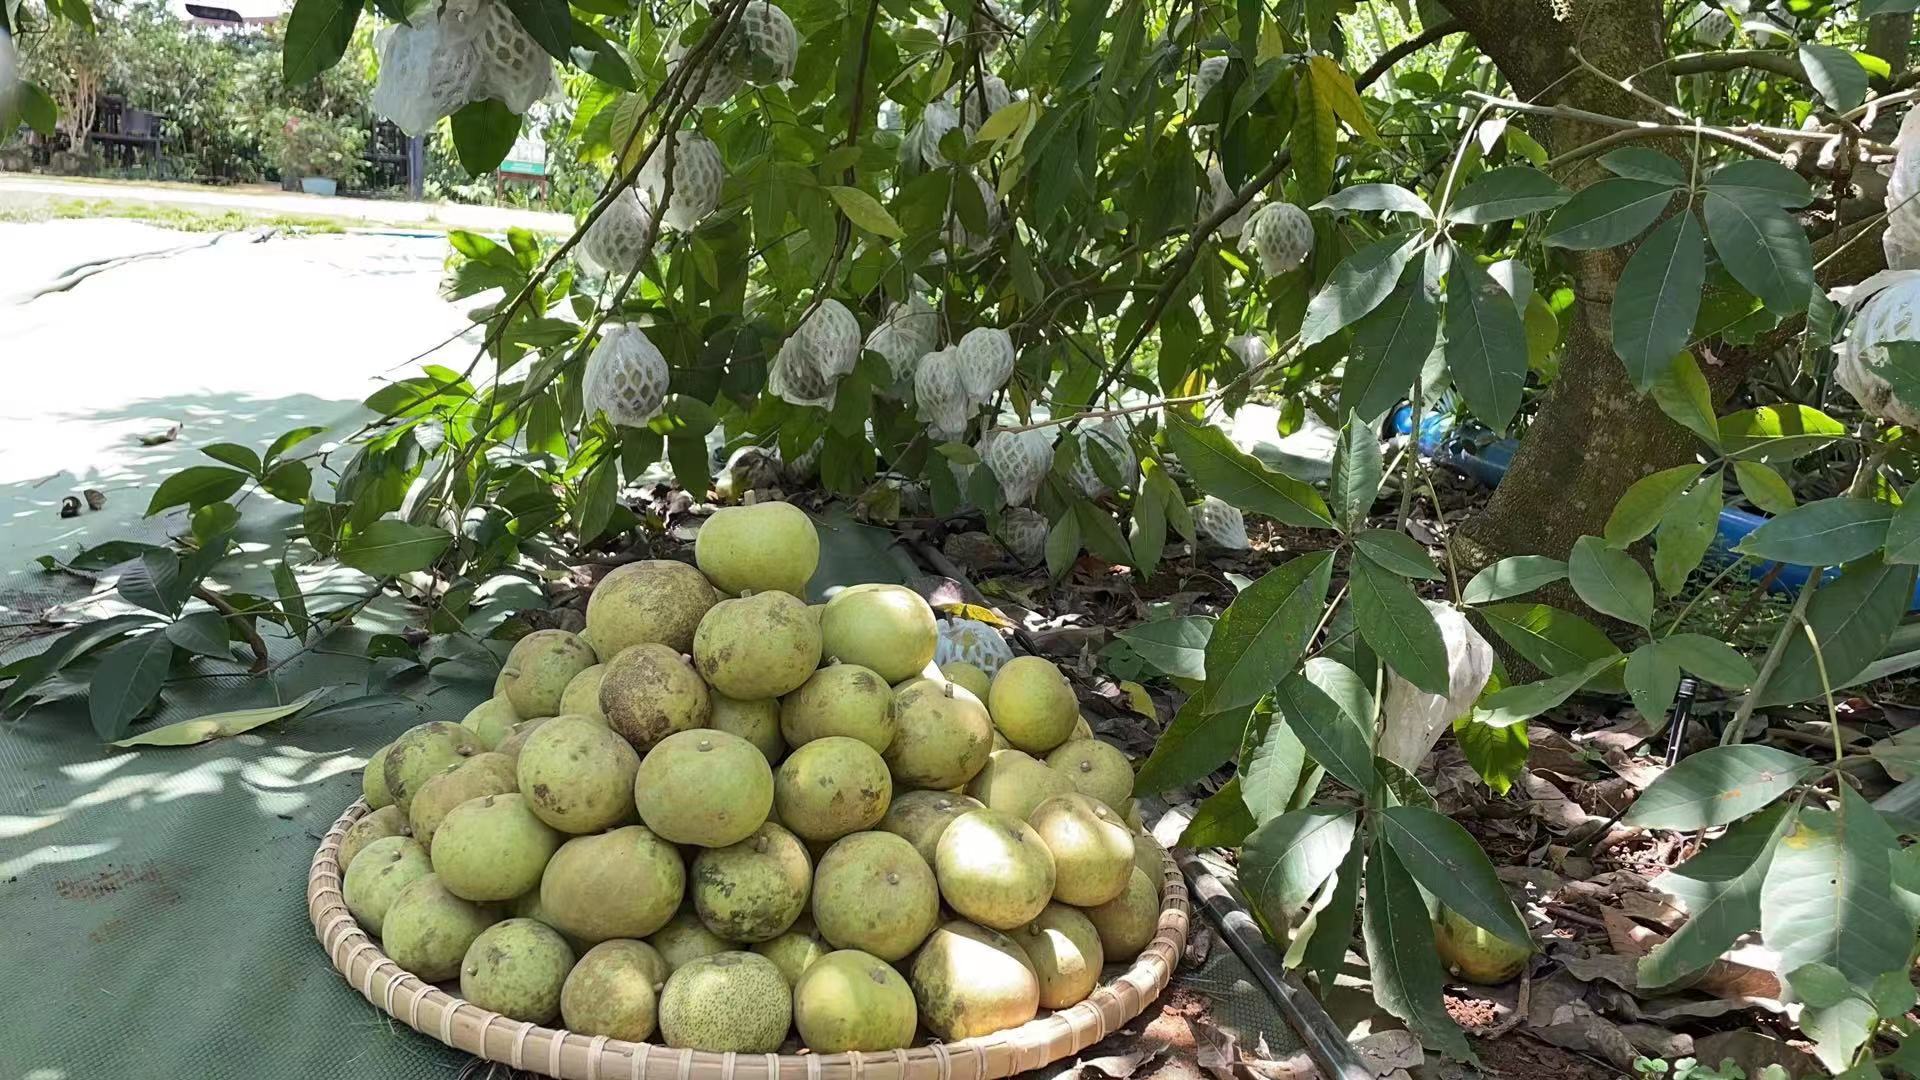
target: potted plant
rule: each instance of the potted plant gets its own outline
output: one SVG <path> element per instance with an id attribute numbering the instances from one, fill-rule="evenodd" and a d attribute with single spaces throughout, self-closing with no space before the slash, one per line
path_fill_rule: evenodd
<path id="1" fill-rule="evenodd" d="M 283 176 L 299 178 L 301 189 L 309 194 L 334 195 L 340 181 L 351 182 L 356 178 L 367 137 L 366 129 L 356 120 L 294 110 L 285 111 L 280 123 L 269 127 L 266 148 L 278 164 Z"/>

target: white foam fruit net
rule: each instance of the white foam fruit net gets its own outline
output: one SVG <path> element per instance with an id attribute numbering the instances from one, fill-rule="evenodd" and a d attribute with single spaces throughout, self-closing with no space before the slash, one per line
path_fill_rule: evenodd
<path id="1" fill-rule="evenodd" d="M 379 73 L 372 99 L 373 109 L 411 135 L 425 135 L 440 120 L 470 103 L 491 98 L 504 102 L 515 114 L 522 114 L 557 87 L 553 61 L 499 0 L 463 0 L 442 10 L 428 9 L 415 16 L 414 24 L 385 27 L 376 36 Z"/>
<path id="2" fill-rule="evenodd" d="M 583 403 L 590 417 L 596 409 L 617 425 L 640 426 L 658 415 L 668 387 L 669 369 L 662 353 L 638 327 L 627 324 L 612 324 L 603 328 L 600 342 L 588 359 L 583 378 Z"/>
<path id="3" fill-rule="evenodd" d="M 921 358 L 933 350 L 937 343 L 938 329 L 937 313 L 930 301 L 917 293 L 902 302 L 895 303 L 867 340 L 865 347 L 877 353 L 887 360 L 892 381 L 898 383 L 912 376 Z"/>
<path id="4" fill-rule="evenodd" d="M 974 665 L 990 676 L 994 675 L 1004 663 L 1013 658 L 1010 646 L 993 626 L 976 620 L 962 619 L 945 619 L 939 625 L 935 663 L 942 665 L 952 662 L 965 662 Z"/>
<path id="5" fill-rule="evenodd" d="M 853 370 L 858 361 L 862 339 L 857 318 L 840 302 L 831 299 L 821 302 L 781 346 L 769 371 L 768 389 L 791 404 L 807 406 L 831 406 L 838 382 Z"/>
<path id="6" fill-rule="evenodd" d="M 666 226 L 683 231 L 690 230 L 719 205 L 726 174 L 724 164 L 714 143 L 697 131 L 677 132 L 673 166 L 673 183 L 666 210 L 661 219 Z M 637 179 L 638 184 L 647 194 L 650 205 L 658 206 L 666 190 L 666 155 L 664 147 L 656 147 Z"/>
<path id="7" fill-rule="evenodd" d="M 579 246 L 580 259 L 586 271 L 596 276 L 629 274 L 637 270 L 648 253 L 654 229 L 651 210 L 636 189 L 630 187 L 623 190 L 585 232 Z"/>
<path id="8" fill-rule="evenodd" d="M 1050 431 L 1046 429 L 1015 431 L 996 429 L 984 435 L 976 449 L 999 483 L 1007 504 L 1015 506 L 1025 505 L 1032 500 L 1052 463 L 1053 451 Z"/>
<path id="9" fill-rule="evenodd" d="M 1882 239 L 1888 267 L 1895 270 L 1920 269 L 1920 106 L 1906 112 L 1895 140 L 1895 159 L 1889 172 L 1885 201 L 1889 221 Z"/>

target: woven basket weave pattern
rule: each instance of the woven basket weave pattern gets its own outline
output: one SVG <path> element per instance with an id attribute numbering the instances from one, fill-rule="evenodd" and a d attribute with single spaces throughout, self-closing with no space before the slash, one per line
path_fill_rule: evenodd
<path id="1" fill-rule="evenodd" d="M 716 1053 L 576 1034 L 508 1018 L 449 994 L 401 969 L 356 922 L 344 906 L 337 850 L 348 828 L 369 810 L 359 799 L 332 826 L 312 860 L 307 891 L 309 913 L 318 938 L 336 969 L 368 1000 L 403 1023 L 450 1046 L 488 1060 L 566 1080 L 993 1080 L 1035 1068 L 1083 1051 L 1136 1016 L 1165 989 L 1182 954 L 1191 913 L 1184 881 L 1170 857 L 1162 865 L 1162 908 L 1155 937 L 1123 974 L 1097 988 L 1088 999 L 1070 1008 L 1042 1016 L 1019 1027 L 974 1038 L 886 1052 L 793 1055 Z"/>

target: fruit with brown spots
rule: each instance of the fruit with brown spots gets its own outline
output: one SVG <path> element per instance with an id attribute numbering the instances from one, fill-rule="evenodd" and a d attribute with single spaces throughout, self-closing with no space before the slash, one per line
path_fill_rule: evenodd
<path id="1" fill-rule="evenodd" d="M 517 762 L 519 754 L 525 743 L 537 729 L 554 717 L 543 717 L 521 721 L 513 726 L 506 737 L 496 746 L 493 752 L 499 753 Z"/>
<path id="2" fill-rule="evenodd" d="M 865 666 L 880 674 L 891 685 L 923 673 L 933 661 L 938 639 L 938 626 L 931 608 L 919 594 L 901 585 L 871 583 L 847 586 L 828 600 L 819 617 L 824 655 L 849 663 Z"/>
<path id="3" fill-rule="evenodd" d="M 409 885 L 395 900 L 385 919 L 382 932 L 383 949 L 396 964 L 426 982 L 439 982 L 454 978 L 471 943 L 500 917 L 494 906 L 466 900 L 448 891 L 435 874 L 428 874 Z"/>
<path id="4" fill-rule="evenodd" d="M 435 871 L 450 892 L 477 901 L 510 901 L 540 884 L 547 864 L 565 839 L 535 814 L 524 797 L 515 792 L 470 800 L 455 807 L 440 824 L 431 849 Z"/>
<path id="5" fill-rule="evenodd" d="M 955 919 L 940 926 L 916 955 L 908 976 L 926 1028 L 938 1038 L 950 1042 L 1016 1027 L 1036 1017 L 1039 1006 L 1039 980 L 1031 962 L 1014 940 L 997 931 Z"/>
<path id="6" fill-rule="evenodd" d="M 526 740 L 517 761 L 518 788 L 535 814 L 552 827 L 570 835 L 592 833 L 635 820 L 634 781 L 641 758 L 626 740 L 605 726 L 581 715 L 554 717 Z"/>
<path id="7" fill-rule="evenodd" d="M 1018 749 L 993 750 L 988 761 L 966 785 L 966 793 L 991 807 L 1025 821 L 1040 803 L 1053 796 L 1073 792 L 1073 787 L 1068 778 Z"/>
<path id="8" fill-rule="evenodd" d="M 819 534 L 812 520 L 799 508 L 785 502 L 766 502 L 719 510 L 702 524 L 695 541 L 695 559 L 701 571 L 720 589 L 730 593 L 780 591 L 802 598 L 819 562 Z"/>
<path id="9" fill-rule="evenodd" d="M 1060 903 L 1050 903 L 1034 920 L 1011 935 L 1031 962 L 1039 982 L 1041 1006 L 1050 1009 L 1065 1009 L 1085 999 L 1097 985 L 1101 969 L 1105 962 L 1102 943 L 1094 926 L 1081 911 Z"/>
<path id="10" fill-rule="evenodd" d="M 611 728 L 643 754 L 671 734 L 704 726 L 712 710 L 708 687 L 690 664 L 669 646 L 645 642 L 625 649 L 608 663 L 600 685 L 600 707 Z"/>
<path id="11" fill-rule="evenodd" d="M 773 766 L 785 756 L 788 747 L 780 730 L 780 700 L 774 698 L 738 700 L 716 692 L 711 694 L 712 709 L 708 722 L 708 727 L 741 737 L 756 746 Z"/>
<path id="12" fill-rule="evenodd" d="M 936 790 L 901 791 L 894 797 L 877 828 L 906 839 L 929 866 L 933 864 L 939 838 L 951 822 L 968 811 L 981 808 L 985 805 L 968 795 Z"/>
<path id="13" fill-rule="evenodd" d="M 564 980 L 560 1002 L 561 1019 L 568 1030 L 587 1036 L 600 1035 L 633 1042 L 646 1041 L 655 1032 L 657 999 L 667 976 L 664 962 L 650 945 L 638 941 L 619 939 L 600 943 L 584 953 Z"/>
<path id="14" fill-rule="evenodd" d="M 754 944 L 750 949 L 774 962 L 790 985 L 795 983 L 811 964 L 829 951 L 829 947 L 820 939 L 811 919 L 803 913 L 786 932 L 771 940 Z"/>
<path id="15" fill-rule="evenodd" d="M 763 824 L 744 840 L 729 846 L 703 850 L 693 859 L 691 890 L 700 921 L 720 936 L 734 942 L 755 943 L 781 935 L 805 909 L 812 889 L 813 865 L 800 839 L 777 824 Z"/>
<path id="16" fill-rule="evenodd" d="M 433 873 L 427 850 L 410 837 L 397 835 L 378 839 L 367 844 L 357 855 L 352 866 L 343 876 L 342 894 L 345 905 L 354 918 L 368 933 L 377 935 L 381 932 L 383 918 L 399 894 L 414 881 Z"/>
<path id="17" fill-rule="evenodd" d="M 387 750 L 382 766 L 385 789 L 404 813 L 410 811 L 413 796 L 426 782 L 452 764 L 486 751 L 486 746 L 474 733 L 454 722 L 434 721 L 411 728 L 396 739 Z"/>
<path id="18" fill-rule="evenodd" d="M 567 840 L 554 855 L 540 881 L 540 906 L 555 928 L 584 941 L 595 943 L 614 938 L 643 938 L 664 926 L 679 906 L 685 889 L 685 868 L 678 850 L 643 826 L 636 825 Z"/>
<path id="19" fill-rule="evenodd" d="M 562 694 L 558 715 L 572 715 L 585 716 L 603 725 L 608 724 L 599 704 L 599 688 L 606 669 L 605 663 L 599 663 L 583 670 L 569 681 Z"/>
<path id="20" fill-rule="evenodd" d="M 834 843 L 820 860 L 814 879 L 813 918 L 821 937 L 839 949 L 859 949 L 891 962 L 905 957 L 924 940 L 938 923 L 940 895 L 933 871 L 907 841 L 889 832 L 854 832 Z"/>
<path id="21" fill-rule="evenodd" d="M 706 612 L 722 598 L 701 572 L 684 563 L 667 560 L 647 560 L 619 566 L 603 577 L 590 595 L 586 615 L 586 630 L 600 659 L 609 660 L 633 645 L 648 643 L 663 645 L 679 654 L 690 650 L 695 629 Z"/>
<path id="22" fill-rule="evenodd" d="M 408 816 L 411 834 L 430 851 L 434 834 L 445 817 L 455 808 L 468 800 L 516 791 L 515 769 L 512 760 L 496 752 L 486 752 L 453 764 L 422 786 L 414 798 Z"/>
<path id="23" fill-rule="evenodd" d="M 812 675 L 822 659 L 820 625 L 804 602 L 785 592 L 767 591 L 719 602 L 702 619 L 694 638 L 692 654 L 699 673 L 714 690 L 738 699 L 776 698 L 801 687 Z"/>
<path id="24" fill-rule="evenodd" d="M 338 851 L 338 863 L 342 875 L 348 871 L 354 858 L 372 841 L 393 836 L 410 836 L 410 829 L 407 818 L 396 806 L 388 805 L 365 814 L 354 823 L 343 836 Z"/>
<path id="25" fill-rule="evenodd" d="M 1011 930 L 1033 920 L 1053 897 L 1056 881 L 1053 857 L 1040 835 L 1024 822 L 1002 811 L 982 808 L 960 816 L 947 827 L 937 846 L 934 867 L 941 894 L 951 908 L 972 921 L 994 929 Z"/>
<path id="26" fill-rule="evenodd" d="M 599 661 L 594 651 L 575 634 L 562 630 L 537 630 L 519 639 L 510 651 L 495 682 L 494 696 L 504 695 L 521 718 L 558 715 L 563 691 L 574 676 Z"/>
<path id="27" fill-rule="evenodd" d="M 1044 754 L 1067 740 L 1073 731 L 1078 715 L 1078 701 L 1072 687 L 1056 665 L 1042 657 L 1020 656 L 1006 662 L 994 677 L 986 700 L 993 722 L 1013 747 L 1031 754 Z"/>
<path id="28" fill-rule="evenodd" d="M 544 1025 L 559 1015 L 563 987 L 576 958 L 565 940 L 554 930 L 533 919 L 511 918 L 489 927 L 474 940 L 460 966 L 461 996 L 476 1005 L 517 1020 Z"/>
<path id="29" fill-rule="evenodd" d="M 844 736 L 830 736 L 809 743 L 791 752 L 774 776 L 774 805 L 780 823 L 805 840 L 817 842 L 831 841 L 851 833 L 872 828 L 882 818 L 891 799 L 892 786 L 885 760 L 866 743 Z"/>
<path id="30" fill-rule="evenodd" d="M 735 950 L 739 944 L 728 940 L 715 933 L 702 922 L 694 908 L 684 908 L 648 938 L 648 942 L 662 958 L 669 974 L 695 959 Z"/>
<path id="31" fill-rule="evenodd" d="M 883 754 L 894 777 L 902 787 L 945 790 L 967 783 L 985 766 L 991 752 L 993 730 L 986 709 L 972 693 L 952 683 L 931 679 L 915 679 L 902 686 L 893 695 L 894 738 Z"/>
<path id="32" fill-rule="evenodd" d="M 689 961 L 674 971 L 666 983 L 659 1002 L 659 1029 L 666 1046 L 719 1052 L 773 1053 L 783 1044 L 792 1021 L 792 994 L 778 968 L 768 959 L 752 952 L 730 951 Z"/>
<path id="33" fill-rule="evenodd" d="M 391 744 L 387 744 L 375 752 L 363 768 L 363 796 L 370 810 L 377 810 L 393 804 L 393 798 L 386 785 L 384 766 Z"/>
<path id="34" fill-rule="evenodd" d="M 1103 804 L 1082 794 L 1075 793 L 1052 797 L 1038 806 L 1027 821 L 1052 855 L 1057 877 L 1053 896 L 1064 903 L 1087 906 L 1105 903 L 1125 891 L 1133 865 L 1135 851 L 1130 831 L 1113 811 Z"/>
<path id="35" fill-rule="evenodd" d="M 1072 739 L 1047 754 L 1046 765 L 1065 776 L 1076 790 L 1103 803 L 1118 814 L 1124 814 L 1133 790 L 1133 769 L 1130 761 L 1120 750 L 1096 738 Z"/>
<path id="36" fill-rule="evenodd" d="M 991 678 L 978 666 L 966 661 L 950 661 L 939 666 L 940 673 L 949 681 L 973 694 L 977 698 L 984 702 L 989 691 Z"/>
<path id="37" fill-rule="evenodd" d="M 882 958 L 852 949 L 831 952 L 809 967 L 793 988 L 793 1020 L 805 1045 L 814 1053 L 873 1052 L 904 1048 L 912 1044 L 917 1022 L 916 1003 L 910 985 Z"/>
<path id="38" fill-rule="evenodd" d="M 826 736 L 855 737 L 883 754 L 895 738 L 893 689 L 879 674 L 864 666 L 850 663 L 834 663 L 815 672 L 804 683 L 780 701 L 780 730 L 786 744 L 793 748 Z"/>
<path id="39" fill-rule="evenodd" d="M 725 847 L 749 838 L 767 819 L 775 794 L 775 777 L 763 754 L 743 738 L 711 729 L 699 729 L 671 734 L 643 758 L 631 789 L 642 820 L 658 835 L 671 842 L 712 848 Z"/>
<path id="40" fill-rule="evenodd" d="M 493 696 L 474 707 L 461 719 L 461 725 L 471 731 L 490 749 L 495 748 L 503 740 L 514 725 L 520 722 L 521 718 L 510 701 L 503 696 Z"/>

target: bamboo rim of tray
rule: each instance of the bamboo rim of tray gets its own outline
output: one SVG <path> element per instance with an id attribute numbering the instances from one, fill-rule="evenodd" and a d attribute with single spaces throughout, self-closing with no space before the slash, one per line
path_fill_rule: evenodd
<path id="1" fill-rule="evenodd" d="M 307 888 L 309 914 L 317 936 L 335 968 L 367 1000 L 402 1023 L 449 1046 L 487 1060 L 565 1080 L 992 1080 L 1042 1066 L 1085 1050 L 1135 1017 L 1166 988 L 1182 955 L 1191 915 L 1185 882 L 1170 855 L 1163 860 L 1161 911 L 1154 938 L 1123 973 L 1097 987 L 1086 1000 L 1065 1010 L 1048 1013 L 1018 1027 L 978 1037 L 887 1052 L 820 1054 L 746 1054 L 699 1051 L 578 1034 L 521 1021 L 481 1008 L 401 970 L 344 907 L 338 849 L 347 829 L 369 810 L 363 798 L 354 802 L 333 824 L 312 859 Z"/>

